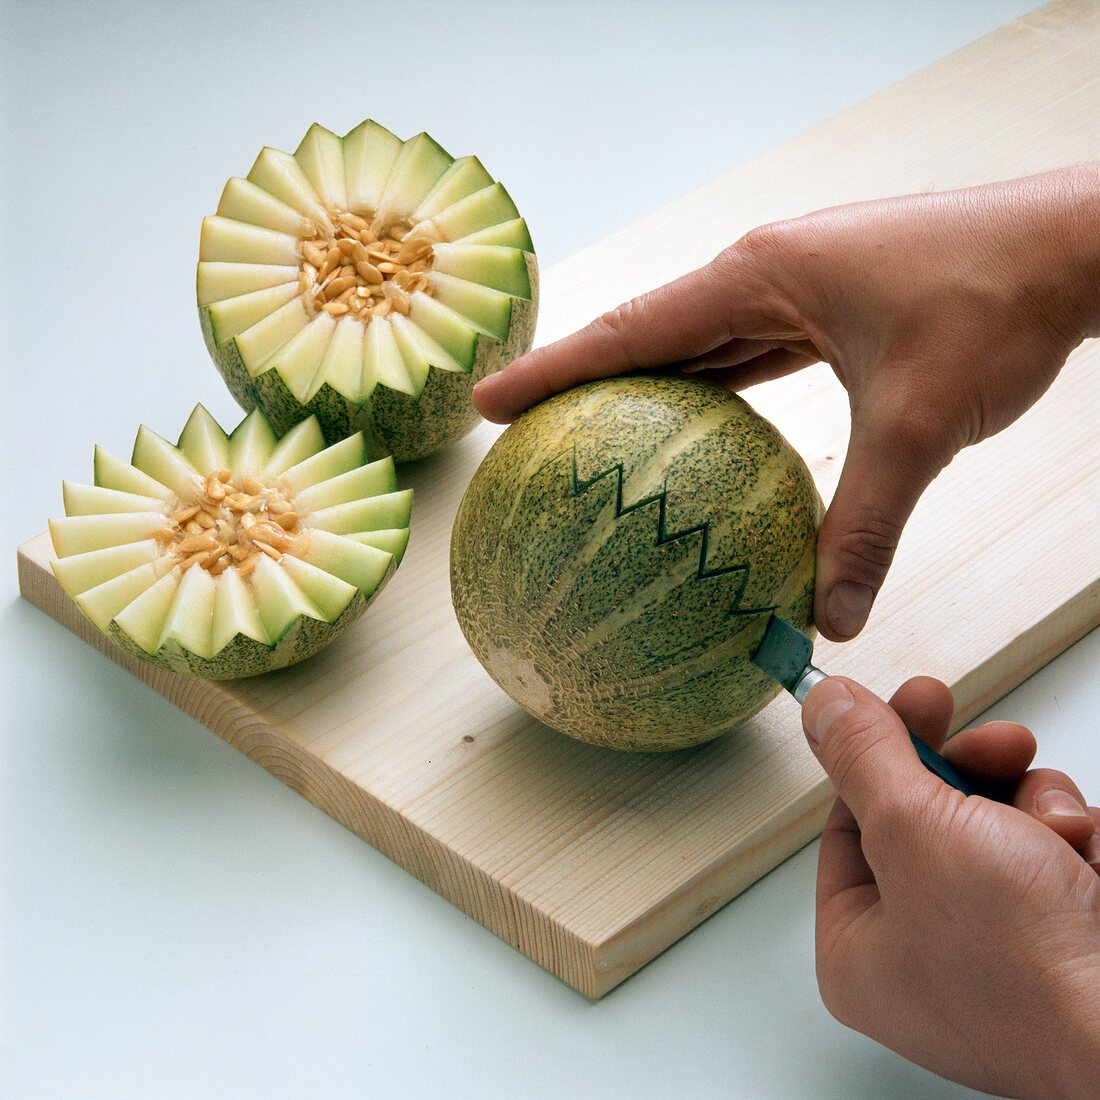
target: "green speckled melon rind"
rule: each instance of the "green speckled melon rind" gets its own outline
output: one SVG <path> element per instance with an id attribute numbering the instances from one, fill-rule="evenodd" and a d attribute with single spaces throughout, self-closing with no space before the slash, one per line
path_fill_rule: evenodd
<path id="1" fill-rule="evenodd" d="M 306 659 L 329 645 L 365 612 L 381 590 L 381 584 L 368 600 L 358 591 L 337 619 L 332 623 L 303 616 L 297 618 L 273 647 L 239 633 L 209 660 L 183 647 L 173 639 L 151 655 L 114 622 L 110 623 L 108 636 L 124 650 L 160 668 L 213 680 L 237 679 L 281 669 Z M 391 566 L 387 579 L 391 576 L 395 566 Z"/>
<path id="2" fill-rule="evenodd" d="M 305 405 L 297 400 L 275 369 L 251 376 L 233 339 L 219 346 L 214 338 L 208 308 L 199 307 L 200 321 L 206 346 L 234 399 L 247 411 L 259 405 L 279 435 L 310 415 L 316 415 L 328 444 L 361 430 L 371 459 L 391 454 L 396 462 L 411 461 L 432 454 L 464 437 L 480 421 L 470 397 L 474 384 L 532 348 L 537 315 L 538 275 L 534 254 L 525 254 L 531 283 L 531 298 L 512 298 L 510 329 L 504 341 L 489 335 L 479 335 L 474 361 L 468 374 L 430 367 L 423 391 L 416 397 L 380 384 L 361 406 L 325 383 Z"/>
<path id="3" fill-rule="evenodd" d="M 739 398 L 699 380 L 645 376 L 593 382 L 552 398 L 524 415 L 497 440 L 472 480 L 456 516 L 451 549 L 452 594 L 459 623 L 479 660 L 498 684 L 538 719 L 578 739 L 617 748 L 649 751 L 679 748 L 711 740 L 759 711 L 780 689 L 749 661 L 773 608 L 788 622 L 811 633 L 816 534 L 824 508 L 803 461 L 775 429 Z"/>

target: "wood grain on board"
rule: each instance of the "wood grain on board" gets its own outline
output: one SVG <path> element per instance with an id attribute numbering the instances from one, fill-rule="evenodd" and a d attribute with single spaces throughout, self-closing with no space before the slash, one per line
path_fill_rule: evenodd
<path id="1" fill-rule="evenodd" d="M 742 727 L 710 745 L 661 756 L 628 755 L 580 744 L 540 726 L 503 696 L 472 657 L 453 618 L 447 578 L 448 535 L 461 492 L 499 429 L 484 425 L 450 451 L 400 470 L 416 498 L 411 545 L 399 573 L 365 618 L 326 652 L 295 668 L 236 684 L 214 684 L 159 671 L 129 658 L 86 624 L 55 583 L 45 534 L 19 548 L 20 587 L 24 595 L 539 964 L 590 997 L 605 993 L 818 833 L 833 793 L 803 741 L 796 705 L 784 695 Z M 839 202 L 1002 179 L 1100 157 L 1100 4 L 1068 0 L 1039 9 L 545 271 L 538 342 L 565 335 L 607 308 L 706 261 L 752 226 Z M 914 672 L 934 674 L 954 686 L 964 723 L 1100 621 L 1100 341 L 1081 347 L 1044 399 L 1008 431 L 960 455 L 927 492 L 908 527 L 889 579 L 863 636 L 845 646 L 818 645 L 817 662 L 886 694 Z M 746 393 L 802 452 L 827 500 L 835 486 L 849 431 L 845 394 L 826 367 L 816 367 Z M 683 245 L 675 253 L 651 245 L 673 234 Z"/>

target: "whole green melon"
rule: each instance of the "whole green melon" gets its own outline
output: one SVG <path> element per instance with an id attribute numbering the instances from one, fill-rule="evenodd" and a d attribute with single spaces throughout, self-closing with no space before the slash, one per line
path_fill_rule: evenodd
<path id="1" fill-rule="evenodd" d="M 451 540 L 451 589 L 457 620 L 473 651 L 493 679 L 512 699 L 544 723 L 583 741 L 628 750 L 669 750 L 707 742 L 761 710 L 781 689 L 749 661 L 773 612 L 811 634 L 816 539 L 824 508 L 805 463 L 779 432 L 739 397 L 698 379 L 645 375 L 594 381 L 553 397 L 520 416 L 495 442 L 467 488 L 457 513 Z"/>

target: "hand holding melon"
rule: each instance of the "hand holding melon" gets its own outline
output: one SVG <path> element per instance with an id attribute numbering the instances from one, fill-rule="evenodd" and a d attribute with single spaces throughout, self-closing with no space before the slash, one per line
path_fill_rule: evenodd
<path id="1" fill-rule="evenodd" d="M 853 416 L 849 453 L 820 536 L 815 620 L 825 636 L 842 641 L 860 633 L 910 514 L 925 488 L 958 450 L 1008 426 L 1046 390 L 1077 343 L 1100 332 L 1100 165 L 1085 165 L 1024 179 L 960 191 L 923 194 L 836 207 L 754 230 L 704 267 L 609 312 L 584 330 L 538 350 L 481 384 L 474 398 L 484 416 L 503 423 L 547 395 L 586 380 L 643 368 L 682 364 L 735 391 L 821 360 L 828 361 L 849 392 Z"/>

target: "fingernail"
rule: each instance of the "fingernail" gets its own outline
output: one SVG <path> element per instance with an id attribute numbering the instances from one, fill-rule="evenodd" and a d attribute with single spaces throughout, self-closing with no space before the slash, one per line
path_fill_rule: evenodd
<path id="1" fill-rule="evenodd" d="M 1039 815 L 1045 817 L 1070 817 L 1091 819 L 1086 808 L 1075 798 L 1069 793 L 1061 789 L 1054 788 L 1042 792 L 1036 796 L 1035 803 Z"/>
<path id="2" fill-rule="evenodd" d="M 841 581 L 836 584 L 829 595 L 826 607 L 827 621 L 832 631 L 841 638 L 851 638 L 858 634 L 865 624 L 870 613 L 874 597 L 874 591 L 867 585 L 849 581 Z"/>
<path id="3" fill-rule="evenodd" d="M 815 686 L 806 698 L 803 709 L 803 725 L 808 740 L 816 747 L 834 723 L 839 718 L 854 706 L 855 699 L 848 687 L 842 682 L 832 679 L 827 679 Z"/>

